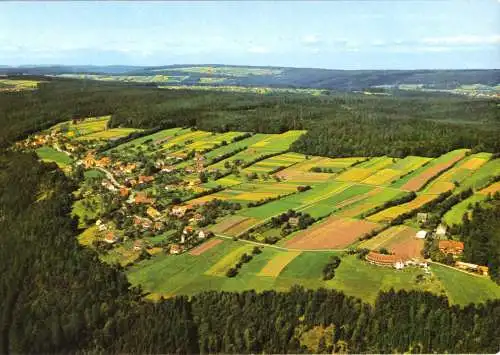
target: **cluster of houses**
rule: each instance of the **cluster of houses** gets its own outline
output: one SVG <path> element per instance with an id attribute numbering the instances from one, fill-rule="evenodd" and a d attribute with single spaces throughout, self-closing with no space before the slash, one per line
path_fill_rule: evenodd
<path id="1" fill-rule="evenodd" d="M 384 254 L 373 251 L 370 251 L 365 258 L 369 263 L 382 266 L 392 267 L 396 269 L 402 269 L 407 266 L 416 266 L 423 267 L 426 273 L 430 273 L 428 263 L 417 258 L 410 259 L 406 259 L 394 254 Z M 458 257 L 463 254 L 464 248 L 464 243 L 460 241 L 444 239 L 438 239 L 441 238 L 445 238 L 447 230 L 446 225 L 440 224 L 433 233 L 438 238 L 437 243 L 440 252 L 447 255 L 448 254 Z M 484 275 L 488 275 L 488 267 L 460 261 L 456 261 L 454 266 L 460 269 Z M 420 239 L 424 239 L 429 236 L 429 231 L 421 230 L 416 233 L 415 238 Z M 419 213 L 417 217 L 420 222 L 425 222 L 427 215 L 426 213 Z"/>

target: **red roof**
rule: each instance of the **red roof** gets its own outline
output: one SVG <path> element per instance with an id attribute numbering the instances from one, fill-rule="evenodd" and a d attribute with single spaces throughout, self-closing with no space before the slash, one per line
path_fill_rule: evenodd
<path id="1" fill-rule="evenodd" d="M 396 263 L 397 259 L 396 255 L 388 255 L 370 251 L 366 257 L 366 260 L 379 264 L 389 265 Z"/>
<path id="2" fill-rule="evenodd" d="M 442 240 L 440 241 L 439 242 L 439 249 L 450 250 L 463 251 L 464 247 L 464 243 L 459 241 L 449 240 Z"/>

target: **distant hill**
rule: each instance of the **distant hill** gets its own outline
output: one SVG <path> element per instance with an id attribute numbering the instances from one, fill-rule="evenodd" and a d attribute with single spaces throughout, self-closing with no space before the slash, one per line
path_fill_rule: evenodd
<path id="1" fill-rule="evenodd" d="M 108 80 L 116 76 L 116 80 L 127 81 L 152 82 L 156 84 L 179 85 L 240 86 L 294 88 L 308 88 L 347 91 L 352 91 L 370 88 L 390 88 L 452 90 L 474 85 L 482 90 L 492 90 L 500 84 L 500 69 L 486 70 L 337 70 L 306 68 L 261 67 L 218 65 L 173 65 L 157 67 L 111 66 L 30 66 L 0 68 L 0 74 L 61 75 L 93 79 L 103 79 L 92 75 L 109 76 Z"/>

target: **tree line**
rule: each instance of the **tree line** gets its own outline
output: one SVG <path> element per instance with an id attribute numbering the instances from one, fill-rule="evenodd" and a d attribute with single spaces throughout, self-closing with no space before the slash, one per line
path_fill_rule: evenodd
<path id="1" fill-rule="evenodd" d="M 330 156 L 369 156 L 385 154 L 396 157 L 412 154 L 427 156 L 435 156 L 456 148 L 472 148 L 479 151 L 500 152 L 498 123 L 500 119 L 494 100 L 439 96 L 386 96 L 380 97 L 346 93 L 335 93 L 319 96 L 279 93 L 264 95 L 250 93 L 160 89 L 143 85 L 40 77 L 44 81 L 37 90 L 0 94 L 0 121 L 2 125 L 0 145 L 5 146 L 26 135 L 46 128 L 58 122 L 75 118 L 111 115 L 110 127 L 124 126 L 155 130 L 162 128 L 185 126 L 220 132 L 231 130 L 268 133 L 279 133 L 293 129 L 307 129 L 308 133 L 303 136 L 292 146 L 293 150 L 307 154 Z"/>

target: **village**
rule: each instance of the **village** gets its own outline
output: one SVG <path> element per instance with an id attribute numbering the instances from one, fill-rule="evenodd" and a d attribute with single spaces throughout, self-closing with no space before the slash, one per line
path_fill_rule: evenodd
<path id="1" fill-rule="evenodd" d="M 135 140 L 123 139 L 124 135 L 138 133 L 132 130 L 121 131 L 107 127 L 107 120 L 97 119 L 77 119 L 58 125 L 43 133 L 38 133 L 17 144 L 17 148 L 39 151 L 48 147 L 56 153 L 66 155 L 72 162 L 62 168 L 80 181 L 80 188 L 75 193 L 74 215 L 79 218 L 79 227 L 83 230 L 81 242 L 94 248 L 111 261 L 127 266 L 160 253 L 177 255 L 188 252 L 215 235 L 244 239 L 263 244 L 272 244 L 289 234 L 309 233 L 309 225 L 318 220 L 309 215 L 289 210 L 285 225 L 278 223 L 282 236 L 278 238 L 271 235 L 276 228 L 265 223 L 258 227 L 244 227 L 248 218 L 238 219 L 235 215 L 246 204 L 229 200 L 220 192 L 224 187 L 212 182 L 231 174 L 232 179 L 263 180 L 263 184 L 271 178 L 278 182 L 287 178 L 281 171 L 285 166 L 267 168 L 270 173 L 259 175 L 257 166 L 242 176 L 246 166 L 238 166 L 238 160 L 225 161 L 226 154 L 220 154 L 207 159 L 206 154 L 229 146 L 227 141 L 208 133 L 201 137 L 202 144 L 199 149 L 196 140 L 197 131 L 190 129 L 177 129 L 162 131 L 146 136 L 139 134 Z M 364 243 L 352 244 L 365 254 L 365 260 L 371 264 L 400 270 L 409 267 L 422 268 L 426 274 L 430 274 L 430 262 L 439 263 L 475 274 L 488 275 L 488 267 L 463 262 L 461 258 L 464 248 L 463 242 L 450 239 L 445 225 L 440 224 L 435 230 L 411 229 L 412 239 L 417 241 L 412 253 L 404 253 L 374 244 L 377 238 L 384 238 L 385 231 L 380 232 L 365 249 Z M 231 132 L 232 143 L 251 138 L 252 134 Z M 318 177 L 332 174 L 336 168 L 323 169 L 311 167 Z M 276 198 L 263 199 L 247 202 L 247 208 L 261 205 Z M 419 212 L 416 219 L 419 225 L 424 225 L 430 214 Z M 312 187 L 298 183 L 296 191 L 303 193 Z M 229 228 L 220 228 L 228 218 L 232 221 Z M 107 139 L 91 139 L 93 135 L 108 135 Z M 247 149 L 250 154 L 259 154 L 257 149 Z M 294 250 L 295 244 L 285 244 L 290 250 Z M 58 162 L 49 156 L 47 160 Z M 289 165 L 297 164 L 290 159 Z M 296 190 L 287 190 L 288 195 Z M 231 234 L 237 228 L 239 232 Z"/>

